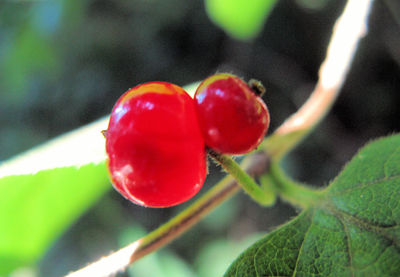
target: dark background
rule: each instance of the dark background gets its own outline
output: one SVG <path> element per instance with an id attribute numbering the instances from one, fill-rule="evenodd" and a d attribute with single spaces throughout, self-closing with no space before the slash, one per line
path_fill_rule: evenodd
<path id="1" fill-rule="evenodd" d="M 261 34 L 251 41 L 241 41 L 231 38 L 211 22 L 206 13 L 203 1 L 172 0 L 168 1 L 81 0 L 52 2 L 4 2 L 0 4 L 0 161 L 65 132 L 71 130 L 109 114 L 114 103 L 123 92 L 141 82 L 160 80 L 183 85 L 200 80 L 217 71 L 232 72 L 246 79 L 256 78 L 262 81 L 267 89 L 264 98 L 271 112 L 271 132 L 302 104 L 313 88 L 335 20 L 342 10 L 345 1 L 329 0 L 319 1 L 299 1 L 280 0 L 270 15 Z M 291 175 L 301 181 L 317 186 L 326 185 L 363 144 L 374 138 L 400 131 L 400 37 L 399 12 L 394 9 L 395 1 L 376 1 L 370 18 L 369 33 L 362 41 L 341 94 L 332 111 L 317 129 L 283 162 Z M 152 230 L 181 210 L 184 206 L 166 209 L 147 209 L 130 204 L 113 191 L 106 196 L 70 228 L 47 253 L 38 270 L 40 276 L 57 276 L 78 268 L 120 246 L 122 238 L 129 237 L 125 243 L 137 234 L 127 235 L 126 230 L 141 228 Z M 240 193 L 207 219 L 167 248 L 200 276 L 201 266 L 199 250 L 217 240 L 237 241 L 253 233 L 265 232 L 295 216 L 297 212 L 282 202 L 271 208 L 262 208 Z M 212 163 L 203 193 L 223 175 Z M 313 8 L 305 4 L 315 2 L 320 4 Z"/>

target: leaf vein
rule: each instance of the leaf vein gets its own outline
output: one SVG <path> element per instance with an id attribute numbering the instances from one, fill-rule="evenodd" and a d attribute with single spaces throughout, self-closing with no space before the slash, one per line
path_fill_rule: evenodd
<path id="1" fill-rule="evenodd" d="M 348 213 L 344 211 L 333 208 L 333 210 L 331 210 L 336 216 L 339 219 L 343 222 L 344 221 L 354 224 L 358 227 L 367 231 L 375 233 L 384 237 L 389 240 L 393 243 L 398 247 L 400 247 L 400 239 L 392 235 L 388 232 L 391 229 L 398 227 L 398 225 L 384 226 L 377 224 L 375 224 L 362 218 L 358 218 L 353 215 Z"/>
<path id="2" fill-rule="evenodd" d="M 254 269 L 256 273 L 256 277 L 260 277 L 259 273 L 258 272 L 256 262 L 256 258 L 258 254 L 258 253 L 262 247 L 262 245 L 260 245 L 255 252 L 253 256 L 253 263 Z"/>
<path id="3" fill-rule="evenodd" d="M 351 243 L 350 234 L 346 224 L 345 223 L 342 219 L 343 218 L 338 217 L 343 226 L 346 237 L 346 241 L 348 250 L 349 260 L 349 267 L 351 272 L 351 276 L 354 277 L 353 259 L 351 252 Z"/>
<path id="4" fill-rule="evenodd" d="M 299 250 L 298 255 L 296 259 L 296 264 L 292 275 L 293 277 L 296 276 L 297 269 L 301 254 L 306 238 L 313 224 L 315 214 L 315 210 L 313 210 L 313 214 L 311 216 L 311 220 L 310 224 L 307 229 L 304 235 L 304 237 Z"/>

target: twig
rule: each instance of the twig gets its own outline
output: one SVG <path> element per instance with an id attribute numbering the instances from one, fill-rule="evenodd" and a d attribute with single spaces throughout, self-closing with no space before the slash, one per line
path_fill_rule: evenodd
<path id="1" fill-rule="evenodd" d="M 329 46 L 327 56 L 320 69 L 319 80 L 314 91 L 304 105 L 291 117 L 278 128 L 272 136 L 278 138 L 273 141 L 279 146 L 274 149 L 283 148 L 277 155 L 282 155 L 288 151 L 300 140 L 323 118 L 336 98 L 350 66 L 358 42 L 366 32 L 366 21 L 372 0 L 349 0 L 342 14 L 335 25 Z M 80 270 L 68 275 L 68 277 L 109 276 L 124 269 L 131 263 L 149 253 L 162 247 L 187 230 L 219 204 L 232 195 L 238 190 L 238 186 L 230 177 L 226 177 L 223 181 L 218 184 L 187 209 L 153 232 L 122 249 Z M 259 166 L 255 163 L 249 164 L 256 157 L 252 154 L 241 167 L 251 170 Z M 301 135 L 290 136 L 297 133 Z M 288 139 L 280 139 L 284 136 Z M 281 140 L 284 144 L 278 143 Z"/>
<path id="2" fill-rule="evenodd" d="M 274 142 L 281 141 L 285 146 L 276 143 L 268 153 L 279 158 L 290 150 L 316 126 L 324 117 L 336 99 L 344 82 L 345 78 L 350 67 L 360 39 L 367 33 L 367 21 L 373 0 L 349 0 L 346 5 L 342 14 L 336 21 L 328 48 L 326 57 L 319 70 L 319 79 L 314 90 L 308 99 L 297 112 L 287 119 L 275 132 L 271 138 Z M 282 138 L 287 136 L 287 139 Z"/>
<path id="3" fill-rule="evenodd" d="M 76 277 L 109 276 L 119 271 L 123 270 L 130 264 L 144 256 L 162 247 L 177 237 L 191 227 L 200 220 L 219 204 L 237 192 L 240 189 L 233 177 L 227 176 L 220 182 L 201 197 L 193 204 L 166 223 L 146 236 L 110 255 L 101 259 L 78 271 L 71 273 L 66 277 Z M 260 164 L 266 164 L 266 155 L 252 155 L 244 160 L 242 164 L 243 168 L 251 175 L 258 175 L 261 173 Z"/>

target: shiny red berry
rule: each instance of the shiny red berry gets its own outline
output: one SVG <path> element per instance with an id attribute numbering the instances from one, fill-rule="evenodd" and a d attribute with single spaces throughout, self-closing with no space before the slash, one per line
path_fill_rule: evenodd
<path id="1" fill-rule="evenodd" d="M 243 81 L 239 78 L 230 74 L 222 73 L 211 76 L 203 81 L 198 88 L 195 94 L 196 109 L 201 129 L 206 145 L 216 151 L 221 153 L 232 154 L 243 154 L 254 150 L 261 142 L 268 129 L 270 119 L 268 110 L 262 99 Z"/>
<path id="2" fill-rule="evenodd" d="M 181 87 L 165 82 L 152 82 L 140 85 L 127 91 L 116 103 L 111 114 L 108 128 L 105 134 L 106 138 L 106 151 L 108 155 L 108 167 L 114 187 L 126 198 L 140 205 L 154 207 L 166 207 L 176 205 L 189 199 L 199 191 L 205 179 L 206 173 L 206 157 L 204 141 L 200 131 L 196 114 L 194 101 Z"/>

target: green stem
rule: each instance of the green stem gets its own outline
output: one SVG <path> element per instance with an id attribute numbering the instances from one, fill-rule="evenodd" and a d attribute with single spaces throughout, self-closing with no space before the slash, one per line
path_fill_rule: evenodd
<path id="1" fill-rule="evenodd" d="M 310 188 L 303 185 L 294 181 L 289 177 L 283 171 L 278 163 L 272 163 L 268 174 L 271 178 L 276 193 L 284 200 L 295 206 L 299 207 L 303 209 L 307 208 L 313 205 L 323 197 L 322 190 Z"/>
<path id="2" fill-rule="evenodd" d="M 191 205 L 170 220 L 153 231 L 138 241 L 136 242 L 139 244 L 135 252 L 132 254 L 130 263 L 137 260 L 149 253 L 150 253 L 163 246 L 184 232 L 196 223 L 213 209 L 226 199 L 229 198 L 238 191 L 239 187 L 235 181 L 229 176 L 227 176 Z"/>
<path id="3" fill-rule="evenodd" d="M 250 197 L 261 205 L 266 206 L 271 206 L 271 196 L 263 190 L 260 187 L 254 180 L 251 176 L 250 176 L 241 168 L 239 164 L 234 161 L 230 156 L 218 153 L 214 151 L 209 149 L 208 151 L 209 155 L 221 165 L 237 182 L 242 188 Z"/>
<path id="4" fill-rule="evenodd" d="M 221 203 L 235 194 L 240 188 L 231 176 L 227 176 L 208 191 L 191 205 L 170 220 L 159 227 L 142 238 L 132 243 L 116 252 L 93 263 L 77 271 L 71 273 L 66 277 L 75 277 L 98 276 L 110 276 L 116 274 L 116 272 L 122 270 L 130 264 L 148 254 L 164 246 L 186 231 L 199 221 Z M 252 164 L 252 159 L 245 159 L 242 165 L 246 168 L 250 168 Z"/>

